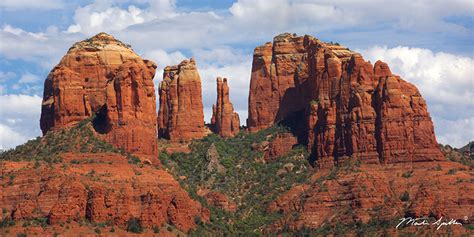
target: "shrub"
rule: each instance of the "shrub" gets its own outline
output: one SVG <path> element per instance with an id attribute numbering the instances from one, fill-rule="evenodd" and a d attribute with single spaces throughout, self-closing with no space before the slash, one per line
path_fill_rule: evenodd
<path id="1" fill-rule="evenodd" d="M 201 225 L 202 223 L 201 217 L 197 216 L 195 216 L 194 220 L 197 225 Z"/>
<path id="2" fill-rule="evenodd" d="M 404 202 L 408 201 L 410 198 L 409 194 L 406 190 L 400 197 L 400 200 Z"/>
<path id="3" fill-rule="evenodd" d="M 35 160 L 34 167 L 33 165 L 34 169 L 38 169 L 41 165 L 39 161 L 37 160 Z"/>
<path id="4" fill-rule="evenodd" d="M 128 162 L 131 164 L 137 164 L 141 162 L 141 160 L 136 156 L 129 153 L 127 154 Z"/>
<path id="5" fill-rule="evenodd" d="M 139 233 L 143 232 L 143 227 L 142 227 L 140 222 L 138 218 L 132 217 L 127 222 L 127 226 L 126 230 L 129 232 L 135 233 Z"/>
<path id="6" fill-rule="evenodd" d="M 15 221 L 10 219 L 11 218 L 7 217 L 0 221 L 0 228 L 5 228 L 10 226 L 14 226 L 15 225 Z"/>
<path id="7" fill-rule="evenodd" d="M 32 218 L 32 222 L 36 225 L 40 226 L 44 228 L 48 225 L 48 218 L 44 217 L 38 217 L 33 219 Z"/>
<path id="8" fill-rule="evenodd" d="M 454 169 L 450 169 L 447 173 L 448 175 L 452 175 L 456 173 L 457 171 L 457 169 L 453 168 Z"/>
<path id="9" fill-rule="evenodd" d="M 411 171 L 408 171 L 402 174 L 402 177 L 405 178 L 409 178 L 413 176 L 413 170 L 409 170 Z"/>

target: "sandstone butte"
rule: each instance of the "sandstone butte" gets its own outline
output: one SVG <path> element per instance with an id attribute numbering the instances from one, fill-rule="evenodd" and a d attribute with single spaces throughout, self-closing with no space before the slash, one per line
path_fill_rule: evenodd
<path id="1" fill-rule="evenodd" d="M 74 44 L 67 53 L 49 74 L 45 81 L 40 124 L 43 134 L 56 130 L 71 127 L 88 118 L 94 117 L 93 124 L 96 132 L 107 141 L 119 148 L 123 148 L 128 151 L 136 154 L 157 155 L 156 130 L 156 99 L 153 82 L 156 66 L 152 61 L 140 58 L 131 48 L 106 33 L 99 33 L 93 37 Z"/>
<path id="2" fill-rule="evenodd" d="M 202 99 L 202 95 L 201 80 L 194 59 L 184 60 L 180 64 L 173 66 L 168 66 L 164 68 L 163 76 L 163 80 L 160 84 L 159 91 L 159 109 L 157 121 L 158 127 L 158 137 L 168 139 L 174 142 L 183 142 L 201 138 L 205 136 L 204 117 Z"/>
<path id="3" fill-rule="evenodd" d="M 8 174 L 12 178 L 8 183 L 5 178 L 0 182 L 2 187 L 0 205 L 3 209 L 2 219 L 9 218 L 20 223 L 35 219 L 46 219 L 53 229 L 14 227 L 13 231 L 52 236 L 52 230 L 74 235 L 91 231 L 90 227 L 84 226 L 80 222 L 107 223 L 120 227 L 117 233 L 123 232 L 131 218 L 136 218 L 143 227 L 150 228 L 171 225 L 184 232 L 196 228 L 196 217 L 205 222 L 209 220 L 209 210 L 193 199 L 189 195 L 169 173 L 158 166 L 154 168 L 150 162 L 139 165 L 130 165 L 125 156 L 114 153 L 82 153 L 74 152 L 58 153 L 62 161 L 45 166 L 42 161 L 34 168 L 32 161 L 6 161 L 1 163 L 2 174 Z M 156 66 L 153 62 L 142 59 L 126 45 L 103 32 L 91 38 L 74 44 L 46 79 L 41 119 L 41 128 L 44 133 L 61 133 L 90 117 L 95 118 L 86 126 L 95 129 L 94 135 L 104 139 L 117 147 L 123 147 L 131 152 L 148 155 L 156 154 L 156 98 L 152 81 Z M 61 228 L 65 223 L 73 228 Z"/>
<path id="4" fill-rule="evenodd" d="M 436 141 L 433 125 L 424 100 L 416 87 L 393 74 L 387 64 L 378 60 L 374 65 L 364 60 L 361 55 L 337 44 L 324 43 L 310 35 L 298 36 L 294 34 L 285 33 L 275 37 L 273 41 L 255 48 L 254 52 L 250 85 L 247 126 L 250 132 L 258 131 L 279 123 L 287 124 L 293 128 L 298 136 L 299 143 L 306 144 L 312 152 L 313 158 L 320 167 L 330 167 L 349 157 L 360 159 L 363 163 L 391 163 L 428 161 L 444 159 Z"/>
<path id="5" fill-rule="evenodd" d="M 312 176 L 303 183 L 291 184 L 288 190 L 261 207 L 269 214 L 277 213 L 281 217 L 259 231 L 274 233 L 283 229 L 319 228 L 329 223 L 349 224 L 354 222 L 367 223 L 375 218 L 385 220 L 406 216 L 420 217 L 425 216 L 459 218 L 467 217 L 463 223 L 472 223 L 473 203 L 472 169 L 459 163 L 444 161 L 434 137 L 433 126 L 424 101 L 416 88 L 392 73 L 386 64 L 379 61 L 373 66 L 358 54 L 338 45 L 323 43 L 312 37 L 283 34 L 275 37 L 274 42 L 256 48 L 253 61 L 249 104 L 249 131 L 258 131 L 280 122 L 290 126 L 297 136 L 284 132 L 251 147 L 262 151 L 266 161 L 273 162 L 299 144 L 307 144 L 312 151 L 319 166 L 328 167 L 344 161 L 340 169 L 308 169 Z M 88 153 L 66 152 L 59 154 L 63 162 L 37 165 L 27 159 L 18 161 L 4 160 L 0 165 L 4 179 L 0 179 L 1 192 L 2 221 L 7 217 L 17 221 L 15 226 L 9 227 L 10 234 L 26 233 L 51 236 L 56 232 L 67 235 L 94 234 L 92 227 L 80 223 L 110 223 L 118 227 L 115 233 L 120 236 L 129 234 L 125 229 L 130 218 L 137 218 L 149 235 L 153 227 L 163 227 L 159 235 L 177 235 L 166 231 L 166 225 L 172 225 L 184 232 L 195 229 L 197 220 L 210 221 L 210 211 L 192 198 L 167 171 L 144 162 L 140 165 L 129 164 L 125 156 L 114 153 Z M 157 118 L 152 78 L 156 67 L 154 63 L 140 58 L 130 48 L 107 34 L 101 33 L 88 40 L 76 43 L 46 79 L 41 121 L 43 133 L 69 128 L 90 117 L 97 136 L 135 153 L 155 154 L 157 125 L 160 136 L 176 141 L 187 141 L 205 136 L 200 79 L 194 60 L 186 60 L 178 65 L 165 68 L 163 81 L 160 86 L 160 110 Z M 197 191 L 208 204 L 224 210 L 238 213 L 241 204 L 233 200 L 232 196 L 215 190 Z M 226 168 L 219 164 L 219 154 L 213 143 L 208 152 L 208 172 L 226 172 Z M 233 111 L 230 101 L 219 105 L 219 98 L 228 97 L 228 87 L 218 83 L 218 96 L 216 107 L 223 107 L 222 111 Z M 29 220 L 45 220 L 50 224 L 47 228 L 25 225 Z M 455 235 L 469 231 L 459 226 L 452 226 Z M 348 157 L 358 158 L 363 162 L 359 166 Z M 293 167 L 284 165 L 286 172 L 292 172 Z M 102 231 L 111 231 L 114 226 L 106 226 Z M 397 235 L 397 229 L 388 234 Z"/>
<path id="6" fill-rule="evenodd" d="M 240 128 L 240 121 L 239 116 L 234 110 L 233 104 L 230 102 L 229 95 L 229 89 L 226 78 L 222 79 L 223 78 L 218 77 L 216 81 L 217 85 L 217 97 L 216 104 L 212 108 L 213 112 L 211 120 L 211 126 L 213 129 L 213 131 L 223 137 L 231 137 L 235 135 L 239 132 Z"/>

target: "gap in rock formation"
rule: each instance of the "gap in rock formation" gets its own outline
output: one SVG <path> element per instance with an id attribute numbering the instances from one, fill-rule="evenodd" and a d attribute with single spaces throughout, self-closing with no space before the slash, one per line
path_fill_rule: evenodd
<path id="1" fill-rule="evenodd" d="M 95 115 L 92 121 L 92 124 L 95 131 L 100 134 L 106 134 L 110 131 L 111 127 L 109 120 L 108 122 L 107 111 L 107 106 L 105 103 L 95 114 Z"/>

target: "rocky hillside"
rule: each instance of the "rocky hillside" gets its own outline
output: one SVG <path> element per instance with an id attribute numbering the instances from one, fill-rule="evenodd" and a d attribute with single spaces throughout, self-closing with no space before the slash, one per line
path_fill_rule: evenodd
<path id="1" fill-rule="evenodd" d="M 3 209 L 1 226 L 11 233 L 22 233 L 44 235 L 57 233 L 82 234 L 108 233 L 112 232 L 123 233 L 127 231 L 137 233 L 159 231 L 163 233 L 177 233 L 186 232 L 196 227 L 195 218 L 204 221 L 209 220 L 209 212 L 187 194 L 170 174 L 149 160 L 140 161 L 140 159 L 124 150 L 120 150 L 98 138 L 91 122 L 86 120 L 75 127 L 54 132 L 1 154 L 2 194 L 1 205 Z"/>
<path id="2" fill-rule="evenodd" d="M 201 79 L 194 59 L 186 60 L 177 65 L 165 67 L 159 90 L 159 108 L 156 112 L 156 98 L 153 81 L 156 65 L 134 53 L 131 47 L 104 33 L 74 44 L 46 78 L 40 125 L 44 136 L 0 154 L 0 204 L 2 211 L 0 222 L 0 236 L 104 235 L 217 236 L 254 236 L 265 235 L 296 236 L 379 236 L 420 235 L 473 236 L 474 176 L 472 162 L 473 144 L 458 150 L 437 144 L 427 106 L 416 87 L 391 73 L 388 65 L 380 61 L 373 65 L 357 53 L 337 44 L 322 42 L 313 37 L 284 34 L 275 37 L 273 42 L 255 48 L 250 82 L 248 130 L 239 126 L 239 119 L 229 99 L 230 90 L 225 79 L 217 78 L 217 96 L 210 127 L 205 126 L 202 99 Z M 414 226 L 406 223 L 396 228 L 402 217 L 421 218 L 429 223 L 446 222 L 446 225 Z"/>
<path id="3" fill-rule="evenodd" d="M 255 133 L 240 132 L 236 137 L 223 140 L 214 135 L 192 142 L 190 153 L 160 154 L 163 163 L 193 197 L 211 210 L 210 222 L 201 224 L 193 233 L 198 236 L 231 234 L 248 236 L 260 233 L 294 235 L 358 234 L 362 235 L 405 234 L 412 233 L 432 235 L 438 233 L 454 233 L 460 235 L 469 233 L 471 219 L 462 220 L 465 227 L 457 226 L 438 231 L 432 228 L 402 228 L 397 232 L 395 227 L 403 216 L 429 217 L 431 221 L 437 220 L 441 217 L 446 218 L 466 217 L 470 218 L 474 209 L 472 169 L 461 164 L 447 161 L 433 162 L 422 162 L 415 165 L 405 163 L 384 165 L 365 164 L 358 160 L 348 160 L 334 168 L 320 170 L 312 166 L 309 161 L 310 155 L 304 146 L 290 146 L 278 153 L 273 152 L 274 144 L 281 144 L 281 138 L 290 132 L 288 128 L 272 127 Z"/>

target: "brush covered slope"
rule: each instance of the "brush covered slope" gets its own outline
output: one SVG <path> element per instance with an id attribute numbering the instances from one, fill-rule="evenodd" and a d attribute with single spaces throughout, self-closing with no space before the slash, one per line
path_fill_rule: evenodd
<path id="1" fill-rule="evenodd" d="M 89 231 L 102 232 L 103 228 L 94 229 L 99 222 L 101 227 L 107 226 L 106 231 L 119 230 L 132 230 L 138 232 L 154 228 L 158 230 L 166 225 L 173 229 L 186 232 L 196 227 L 195 219 L 208 220 L 209 212 L 187 194 L 168 172 L 160 168 L 158 158 L 156 100 L 153 80 L 156 64 L 140 57 L 129 46 L 104 33 L 100 33 L 90 38 L 74 44 L 46 78 L 40 124 L 44 136 L 1 154 L 2 186 L 2 226 L 11 226 L 27 233 L 52 234 L 59 228 L 61 233 L 85 234 Z M 34 229 L 38 222 L 51 225 L 46 228 Z M 75 230 L 77 226 L 85 223 L 88 228 Z"/>
<path id="2" fill-rule="evenodd" d="M 193 142 L 189 153 L 160 154 L 162 162 L 188 192 L 193 197 L 211 210 L 210 222 L 201 224 L 199 228 L 192 232 L 195 236 L 233 234 L 238 235 L 279 234 L 301 235 L 352 234 L 432 234 L 440 233 L 460 235 L 472 233 L 472 214 L 474 210 L 474 172 L 470 167 L 451 161 L 425 162 L 414 165 L 405 163 L 384 165 L 376 164 L 365 164 L 359 160 L 348 159 L 332 169 L 316 169 L 309 162 L 309 154 L 304 146 L 297 145 L 270 159 L 265 158 L 271 153 L 272 143 L 279 142 L 278 138 L 289 134 L 289 129 L 277 126 L 262 130 L 256 133 L 241 132 L 234 137 L 225 139 L 212 135 Z M 433 228 L 415 228 L 408 226 L 396 229 L 399 219 L 405 216 L 420 217 L 429 217 L 431 221 L 441 219 L 449 221 L 451 217 L 462 222 L 464 226 L 452 226 L 437 230 Z"/>
<path id="3" fill-rule="evenodd" d="M 44 137 L 36 139 L 0 155 L 2 176 L 1 184 L 2 190 L 2 233 L 24 233 L 30 235 L 52 235 L 56 233 L 75 235 L 82 234 L 111 233 L 146 232 L 161 231 L 161 233 L 184 233 L 196 227 L 195 220 L 207 221 L 210 213 L 196 201 L 191 199 L 187 192 L 182 189 L 177 181 L 158 164 L 153 164 L 148 160 L 143 161 L 122 149 L 118 149 L 98 138 L 90 122 L 85 121 L 76 127 L 49 133 Z"/>

